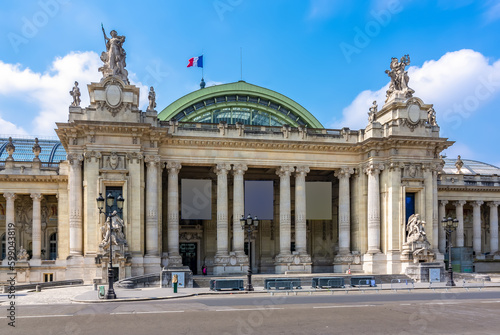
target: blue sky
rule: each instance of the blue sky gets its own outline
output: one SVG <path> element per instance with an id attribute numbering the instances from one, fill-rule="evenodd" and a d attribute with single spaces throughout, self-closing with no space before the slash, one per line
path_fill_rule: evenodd
<path id="1" fill-rule="evenodd" d="M 499 133 L 500 109 L 500 1 L 388 0 L 360 1 L 312 0 L 294 1 L 287 0 L 111 1 L 41 0 L 37 1 L 2 1 L 0 27 L 0 134 L 55 136 L 55 122 L 66 122 L 71 97 L 68 93 L 76 79 L 81 84 L 83 107 L 88 104 L 87 84 L 100 81 L 101 75 L 96 69 L 101 65 L 98 55 L 105 49 L 101 28 L 101 21 L 108 33 L 113 28 L 126 37 L 127 67 L 132 82 L 140 87 L 144 110 L 148 86 L 155 86 L 158 112 L 175 100 L 199 87 L 201 70 L 186 67 L 189 58 L 203 53 L 205 58 L 205 79 L 209 85 L 240 81 L 240 47 L 243 52 L 243 80 L 285 94 L 305 107 L 327 128 L 364 128 L 367 124 L 367 110 L 375 98 L 382 107 L 389 79 L 385 73 L 391 58 L 411 54 L 409 86 L 416 91 L 414 95 L 435 106 L 442 135 L 457 143 L 445 152 L 451 159 L 458 155 L 500 166 Z"/>

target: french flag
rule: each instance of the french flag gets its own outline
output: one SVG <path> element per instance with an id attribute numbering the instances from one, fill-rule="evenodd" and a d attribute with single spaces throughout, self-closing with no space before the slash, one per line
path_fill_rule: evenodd
<path id="1" fill-rule="evenodd" d="M 187 67 L 199 67 L 203 68 L 203 55 L 200 56 L 191 58 L 188 60 L 188 64 Z"/>

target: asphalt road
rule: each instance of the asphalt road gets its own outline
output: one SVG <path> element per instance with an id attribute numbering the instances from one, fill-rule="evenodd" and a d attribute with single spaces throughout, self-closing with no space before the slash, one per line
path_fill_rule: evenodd
<path id="1" fill-rule="evenodd" d="M 260 294 L 240 296 L 233 295 L 196 297 L 171 300 L 119 303 L 16 306 L 16 328 L 8 327 L 8 319 L 1 317 L 0 334 L 118 334 L 122 335 L 137 334 L 295 334 L 500 334 L 500 291 L 488 290 L 457 293 L 443 292 L 409 293 L 323 294 L 289 296 Z"/>

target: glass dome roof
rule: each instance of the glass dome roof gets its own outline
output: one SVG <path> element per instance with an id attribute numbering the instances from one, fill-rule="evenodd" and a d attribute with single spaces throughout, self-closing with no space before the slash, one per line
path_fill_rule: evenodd
<path id="1" fill-rule="evenodd" d="M 463 165 L 461 169 L 461 174 L 470 175 L 474 175 L 478 174 L 483 175 L 500 175 L 500 168 L 489 164 L 473 160 L 462 159 Z M 445 163 L 443 170 L 446 174 L 458 174 L 457 168 L 455 165 L 456 159 L 444 159 Z"/>
<path id="2" fill-rule="evenodd" d="M 66 153 L 64 148 L 61 144 L 59 140 L 53 139 L 47 139 L 39 138 L 38 144 L 41 148 L 41 152 L 39 155 L 40 160 L 45 163 L 57 163 L 62 160 L 66 160 Z M 12 139 L 15 150 L 13 154 L 14 161 L 32 161 L 35 156 L 32 149 L 35 143 L 35 138 L 13 138 Z M 0 161 L 5 161 L 8 156 L 7 152 L 5 149 L 9 141 L 9 136 L 0 136 Z"/>

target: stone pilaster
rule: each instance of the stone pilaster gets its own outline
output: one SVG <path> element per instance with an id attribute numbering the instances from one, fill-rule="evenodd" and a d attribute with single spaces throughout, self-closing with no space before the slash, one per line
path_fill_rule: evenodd
<path id="1" fill-rule="evenodd" d="M 81 256 L 83 252 L 83 243 L 82 239 L 83 235 L 82 230 L 82 168 L 83 154 L 71 153 L 67 155 L 69 163 L 69 219 L 70 241 L 70 256 Z"/>
<path id="2" fill-rule="evenodd" d="M 474 201 L 472 202 L 473 210 L 473 249 L 477 258 L 479 256 L 481 255 L 481 241 L 482 243 L 481 236 L 481 206 L 483 203 L 483 201 Z"/>
<path id="3" fill-rule="evenodd" d="M 9 224 L 15 224 L 15 209 L 14 202 L 15 204 L 16 195 L 17 194 L 13 193 L 8 192 L 10 193 L 4 193 L 3 195 L 6 200 L 6 215 L 5 220 L 6 242 L 7 244 L 8 240 Z M 7 253 L 6 251 L 5 256 L 6 256 L 3 261 L 3 265 L 7 266 Z M 8 244 L 5 245 L 8 246 Z"/>
<path id="4" fill-rule="evenodd" d="M 99 173 L 100 161 L 102 156 L 100 152 L 91 150 L 84 153 L 85 163 L 85 169 L 83 172 L 84 190 L 83 197 L 83 203 L 87 204 L 83 209 L 84 214 L 82 219 L 84 227 L 85 227 L 83 241 L 84 245 L 85 255 L 94 260 L 99 249 L 98 245 L 102 239 L 99 229 L 99 224 L 95 224 L 96 222 L 100 222 L 100 219 L 105 220 L 104 216 L 99 214 L 95 201 L 99 192 Z M 107 197 L 105 193 L 103 197 Z"/>
<path id="5" fill-rule="evenodd" d="M 158 256 L 159 252 L 158 243 L 158 235 L 159 231 L 158 222 L 158 166 L 161 159 L 157 156 L 146 156 L 144 160 L 146 164 L 147 168 L 146 193 L 146 256 Z"/>
<path id="6" fill-rule="evenodd" d="M 182 259 L 179 254 L 179 198 L 178 175 L 182 165 L 178 162 L 171 161 L 167 163 L 166 167 L 168 171 L 168 194 L 167 205 L 168 217 L 167 221 L 168 241 L 168 267 L 178 267 L 182 266 Z"/>
<path id="7" fill-rule="evenodd" d="M 500 202 L 489 202 L 488 205 L 490 208 L 490 253 L 493 254 L 497 254 L 498 256 L 499 248 L 498 233 L 499 228 L 498 215 L 498 207 L 500 204 Z"/>
<path id="8" fill-rule="evenodd" d="M 367 208 L 368 216 L 368 247 L 367 254 L 373 254 L 380 252 L 380 187 L 379 179 L 380 173 L 384 168 L 384 164 L 370 164 L 365 170 L 368 176 L 368 204 Z"/>
<path id="9" fill-rule="evenodd" d="M 307 255 L 307 248 L 306 225 L 306 184 L 305 180 L 306 174 L 310 172 L 309 167 L 305 166 L 299 166 L 296 168 L 295 179 L 295 247 L 297 252 L 301 255 Z"/>
<path id="10" fill-rule="evenodd" d="M 354 173 L 354 169 L 350 168 L 342 168 L 335 172 L 335 177 L 339 178 L 339 255 L 348 255 L 351 253 L 350 246 L 351 248 L 350 239 L 350 189 L 349 184 L 350 176 Z"/>
<path id="11" fill-rule="evenodd" d="M 244 256 L 244 251 L 245 231 L 241 227 L 240 220 L 243 214 L 245 216 L 244 209 L 244 173 L 248 169 L 247 165 L 243 164 L 235 164 L 233 167 L 233 250 L 237 256 Z"/>
<path id="12" fill-rule="evenodd" d="M 459 247 L 464 247 L 464 228 L 463 211 L 463 207 L 466 203 L 466 201 L 462 200 L 458 201 L 454 202 L 454 203 L 456 207 L 456 217 L 459 222 L 458 221 L 458 226 L 456 232 L 456 246 Z"/>
<path id="13" fill-rule="evenodd" d="M 33 210 L 32 243 L 32 260 L 36 261 L 41 259 L 41 205 L 42 195 L 39 193 L 31 193 L 31 197 L 33 200 Z"/>
<path id="14" fill-rule="evenodd" d="M 440 221 L 439 223 L 439 251 L 444 254 L 446 251 L 446 233 L 443 226 L 442 225 Z M 445 208 L 448 203 L 448 201 L 447 200 L 443 200 L 439 202 L 439 216 L 440 220 L 441 220 L 446 217 L 446 210 Z"/>

